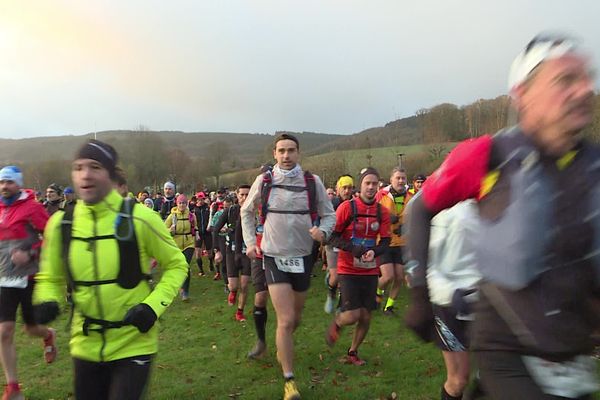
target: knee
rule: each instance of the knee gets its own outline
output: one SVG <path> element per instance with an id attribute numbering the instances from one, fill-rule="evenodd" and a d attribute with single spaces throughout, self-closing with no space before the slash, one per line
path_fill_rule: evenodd
<path id="1" fill-rule="evenodd" d="M 11 342 L 12 342 L 14 336 L 15 328 L 14 324 L 0 324 L 0 341 L 4 343 Z M 27 327 L 27 325 L 24 326 Z"/>
<path id="2" fill-rule="evenodd" d="M 285 317 L 287 318 L 279 319 L 278 320 L 277 325 L 279 330 L 287 331 L 288 332 L 293 332 L 295 329 L 297 323 L 295 319 Z"/>

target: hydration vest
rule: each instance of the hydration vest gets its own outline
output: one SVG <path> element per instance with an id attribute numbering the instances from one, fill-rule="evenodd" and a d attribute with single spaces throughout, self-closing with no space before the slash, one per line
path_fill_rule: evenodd
<path id="1" fill-rule="evenodd" d="M 283 214 L 309 214 L 313 225 L 318 218 L 318 214 L 316 202 L 316 186 L 314 176 L 308 171 L 304 172 L 305 187 L 279 184 L 273 184 L 273 174 L 271 169 L 263 173 L 261 189 L 261 208 L 260 219 L 261 225 L 264 225 L 268 212 Z M 268 202 L 272 188 L 278 188 L 298 193 L 305 191 L 307 192 L 308 210 L 273 210 L 268 208 Z"/>
<path id="2" fill-rule="evenodd" d="M 72 235 L 73 219 L 74 208 L 70 208 L 65 211 L 61 223 L 62 249 L 62 257 L 64 261 L 68 286 L 75 290 L 79 286 L 89 287 L 110 284 L 116 284 L 125 289 L 133 289 L 143 280 L 150 281 L 153 276 L 143 273 L 140 263 L 140 257 L 137 240 L 133 223 L 133 209 L 137 202 L 130 198 L 124 198 L 115 223 L 115 234 L 89 237 L 85 238 Z M 90 243 L 101 240 L 117 240 L 119 251 L 119 272 L 117 278 L 105 280 L 85 281 L 74 280 L 71 268 L 69 255 L 70 245 L 73 239 Z M 90 330 L 103 332 L 107 329 L 119 328 L 126 325 L 123 321 L 108 321 L 83 315 L 84 319 L 83 332 L 87 336 Z M 90 328 L 90 325 L 97 325 L 101 328 Z M 70 320 L 74 309 L 72 307 Z"/>
<path id="3" fill-rule="evenodd" d="M 585 144 L 580 148 L 571 168 L 580 169 L 573 174 L 579 178 L 579 182 L 559 182 L 557 173 L 553 175 L 550 167 L 543 165 L 538 151 L 518 129 L 500 132 L 494 139 L 491 158 L 501 161 L 495 170 L 499 172 L 499 178 L 489 195 L 482 198 L 479 203 L 480 213 L 480 233 L 477 238 L 476 251 L 481 271 L 485 279 L 511 290 L 521 290 L 542 273 L 553 268 L 575 264 L 586 260 L 592 262 L 600 279 L 600 213 L 595 212 L 600 205 L 600 155 L 598 150 Z M 560 210 L 570 203 L 556 196 L 577 196 L 577 207 Z M 576 191 L 560 189 L 564 184 L 577 185 Z"/>
<path id="4" fill-rule="evenodd" d="M 376 215 L 368 214 L 359 214 L 358 211 L 355 199 L 353 198 L 349 200 L 352 213 L 351 218 L 346 221 L 342 230 L 342 234 L 346 230 L 349 225 L 352 224 L 352 233 L 351 240 L 354 245 L 361 245 L 366 247 L 371 248 L 375 247 L 376 239 L 369 239 L 358 237 L 356 234 L 356 223 L 359 218 L 376 218 L 378 225 L 378 229 L 372 229 L 372 231 L 378 230 L 381 225 L 382 217 L 381 204 L 378 202 L 376 202 Z"/>

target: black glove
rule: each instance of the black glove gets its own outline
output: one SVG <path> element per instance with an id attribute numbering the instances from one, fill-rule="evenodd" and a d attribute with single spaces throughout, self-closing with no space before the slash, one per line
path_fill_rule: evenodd
<path id="1" fill-rule="evenodd" d="M 56 319 L 60 313 L 59 303 L 55 302 L 45 302 L 38 305 L 33 306 L 34 318 L 37 324 L 46 324 Z"/>
<path id="2" fill-rule="evenodd" d="M 141 303 L 135 306 L 134 306 L 128 310 L 124 318 L 123 322 L 130 324 L 138 328 L 141 333 L 145 333 L 149 331 L 152 327 L 157 319 L 157 315 L 156 314 L 151 307 L 144 303 Z"/>
<path id="3" fill-rule="evenodd" d="M 426 286 L 420 286 L 409 289 L 411 300 L 407 311 L 404 318 L 406 326 L 419 336 L 423 341 L 428 342 L 433 340 L 435 332 L 434 317 L 431 303 L 430 303 L 428 291 Z"/>
<path id="4" fill-rule="evenodd" d="M 399 222 L 400 219 L 398 215 L 394 214 L 391 214 L 390 217 L 390 222 L 391 224 L 395 224 Z"/>
<path id="5" fill-rule="evenodd" d="M 354 245 L 352 248 L 352 253 L 353 257 L 357 258 L 361 258 L 362 255 L 368 251 L 369 250 L 365 247 L 361 245 Z"/>

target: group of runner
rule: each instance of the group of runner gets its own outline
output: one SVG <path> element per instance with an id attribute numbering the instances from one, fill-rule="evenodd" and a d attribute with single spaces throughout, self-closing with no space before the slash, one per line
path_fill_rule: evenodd
<path id="1" fill-rule="evenodd" d="M 46 205 L 38 203 L 34 192 L 27 190 L 19 167 L 9 166 L 0 169 L 0 356 L 7 382 L 2 399 L 22 399 L 17 373 L 14 335 L 17 308 L 20 304 L 27 333 L 43 338 L 45 362 L 54 362 L 56 331 L 45 326 L 58 316 L 68 290 L 72 313 L 70 350 L 73 358 L 76 399 L 140 399 L 144 394 L 158 339 L 157 321 L 179 292 L 182 301 L 189 301 L 192 257 L 196 255 L 199 276 L 205 276 L 203 259 L 207 259 L 215 280 L 223 280 L 229 306 L 236 306 L 235 319 L 244 322 L 250 282 L 254 285 L 253 314 L 257 340 L 247 357 L 260 359 L 266 352 L 267 301 L 270 297 L 276 316 L 275 345 L 283 376 L 283 400 L 301 399 L 294 372 L 294 333 L 300 324 L 314 265 L 323 245 L 327 267 L 325 312 L 334 315 L 328 327 L 324 323 L 325 342 L 333 347 L 343 329 L 354 325 L 354 335 L 345 359 L 356 367 L 365 364 L 358 351 L 370 328 L 372 312 L 380 306 L 384 315 L 394 315 L 397 295 L 406 281 L 411 301 L 404 315 L 407 326 L 426 342 L 435 342 L 443 354 L 448 377 L 441 388 L 440 399 L 476 398 L 483 393 L 490 399 L 589 399 L 598 388 L 594 362 L 588 356 L 593 347 L 592 335 L 599 328 L 600 230 L 599 149 L 578 136 L 591 123 L 593 88 L 587 57 L 568 36 L 538 36 L 518 55 L 512 66 L 508 86 L 520 119 L 517 125 L 492 136 L 487 135 L 458 145 L 432 176 L 417 175 L 409 187 L 405 170 L 394 167 L 387 185 L 374 167 L 340 177 L 335 188 L 326 188 L 320 178 L 300 167 L 300 141 L 290 133 L 276 136 L 273 146 L 274 165 L 265 165 L 252 184 L 239 185 L 234 192 L 177 194 L 175 184 L 167 181 L 159 198 L 142 191 L 137 200 L 128 195 L 126 177 L 118 165 L 118 154 L 109 144 L 91 139 L 77 151 L 72 166 L 72 180 L 78 199 L 60 197 L 67 191 L 55 184 L 48 186 Z M 465 393 L 471 370 L 468 350 L 474 353 L 478 370 L 476 390 Z M 163 270 L 159 281 L 153 277 L 154 268 Z"/>

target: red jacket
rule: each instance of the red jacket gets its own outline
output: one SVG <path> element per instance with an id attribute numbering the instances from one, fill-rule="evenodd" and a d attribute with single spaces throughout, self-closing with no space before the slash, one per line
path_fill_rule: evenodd
<path id="1" fill-rule="evenodd" d="M 38 257 L 34 256 L 29 264 L 16 269 L 11 260 L 11 252 L 15 249 L 33 250 L 34 254 L 41 246 L 41 239 L 40 235 L 43 231 L 45 227 L 49 217 L 43 206 L 37 202 L 33 191 L 29 190 L 23 190 L 18 198 L 11 205 L 7 206 L 4 202 L 0 201 L 0 277 L 19 277 L 33 275 L 38 271 Z"/>

